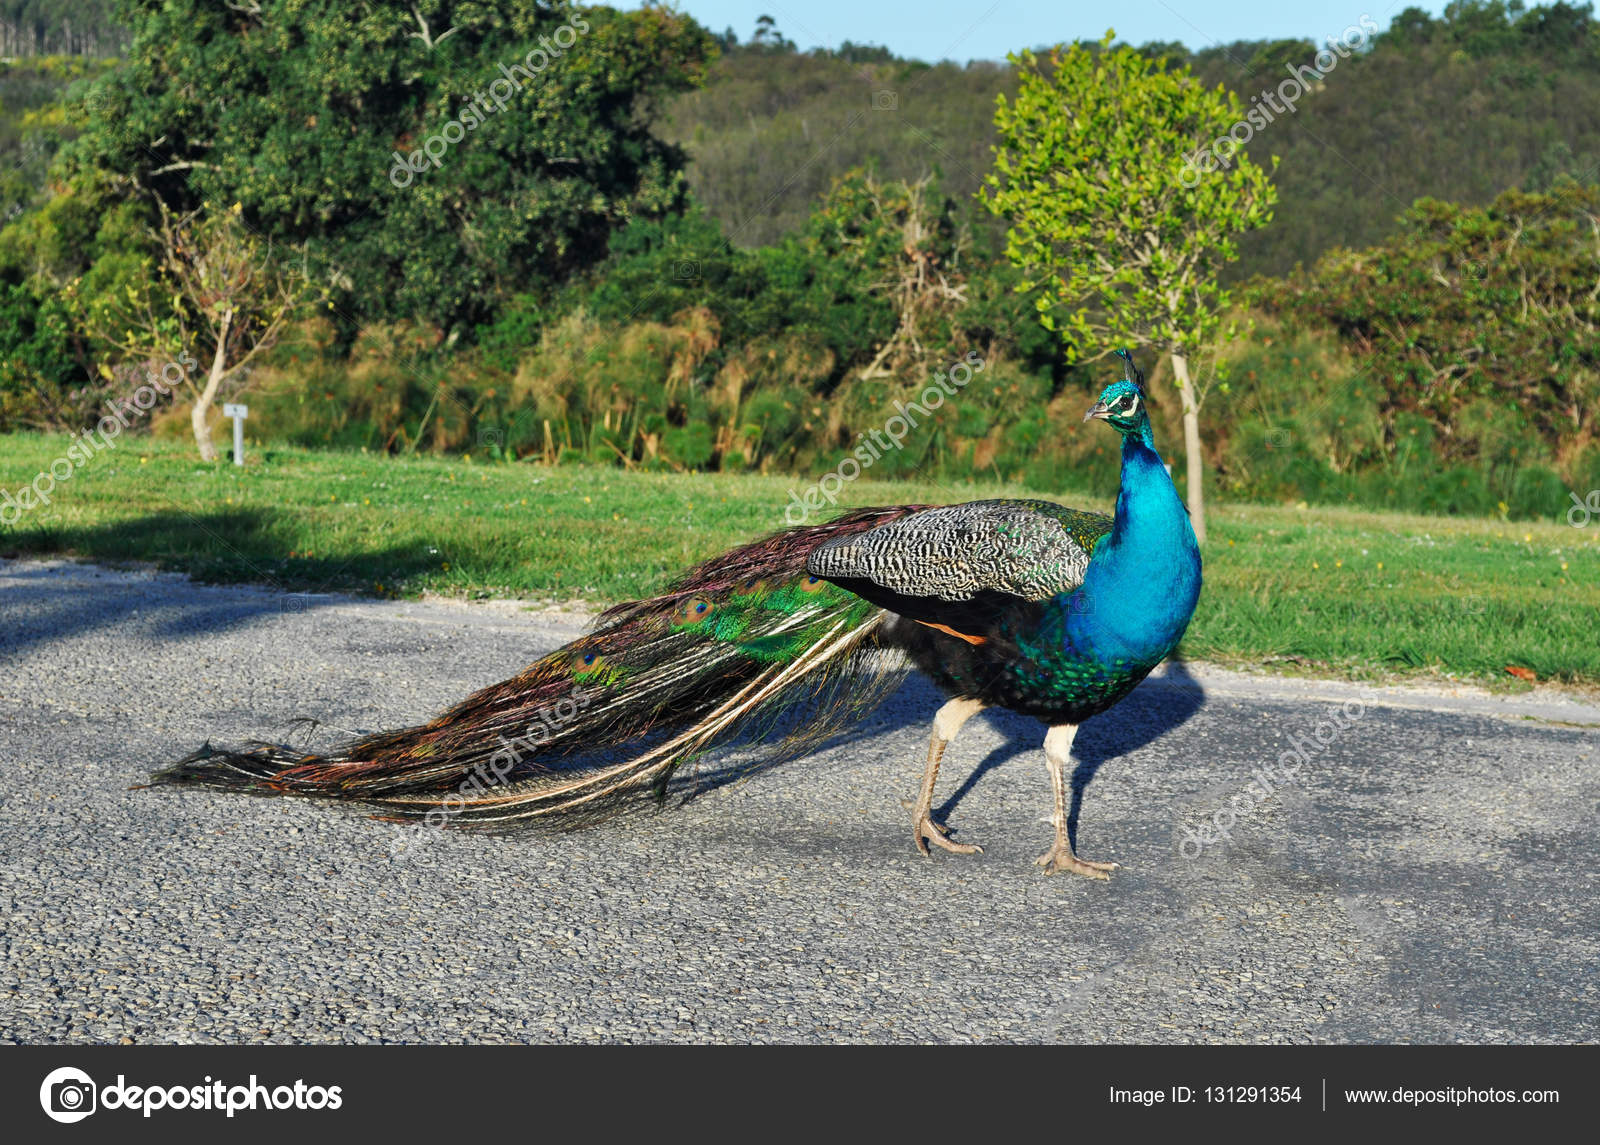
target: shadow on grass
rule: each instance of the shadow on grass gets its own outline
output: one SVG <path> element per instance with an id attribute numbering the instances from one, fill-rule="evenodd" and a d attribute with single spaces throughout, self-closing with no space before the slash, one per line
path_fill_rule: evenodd
<path id="1" fill-rule="evenodd" d="M 208 583 L 254 583 L 288 592 L 324 592 L 369 589 L 375 582 L 403 589 L 410 578 L 438 567 L 438 560 L 421 545 L 335 552 L 315 556 L 289 555 L 304 540 L 289 511 L 248 508 L 195 514 L 170 509 L 131 520 L 81 527 L 43 525 L 0 533 L 0 556 L 64 556 L 103 561 L 134 561 L 154 564 L 164 570 L 187 573 L 195 580 Z"/>
<path id="2" fill-rule="evenodd" d="M 402 591 L 410 579 L 438 566 L 436 557 L 421 544 L 306 557 L 288 557 L 295 535 L 287 515 L 278 511 L 245 508 L 202 514 L 166 511 L 126 521 L 83 527 L 44 525 L 0 533 L 0 557 L 70 557 L 110 563 L 135 562 L 186 574 L 198 582 L 257 585 L 269 592 L 218 599 L 203 597 L 181 608 L 166 609 L 153 634 L 163 638 L 224 629 L 271 611 L 303 612 L 332 602 L 324 593 L 370 590 L 378 582 Z M 61 579 L 41 570 L 8 570 L 13 585 L 6 593 L 7 623 L 0 625 L 0 656 L 13 655 L 25 647 L 115 623 L 132 608 L 144 607 L 137 590 L 86 592 L 81 579 Z"/>

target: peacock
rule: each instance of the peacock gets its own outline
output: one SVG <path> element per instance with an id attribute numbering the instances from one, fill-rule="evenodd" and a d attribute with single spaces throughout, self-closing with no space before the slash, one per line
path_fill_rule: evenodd
<path id="1" fill-rule="evenodd" d="M 985 500 L 946 506 L 912 504 L 851 510 L 826 523 L 791 527 L 703 562 L 651 599 L 621 603 L 603 612 L 590 632 L 420 726 L 367 736 L 322 755 L 267 743 L 201 749 L 151 777 L 151 785 L 198 785 L 261 794 L 286 794 L 371 804 L 385 819 L 504 831 L 523 826 L 576 826 L 665 797 L 675 772 L 741 740 L 805 744 L 844 727 L 894 679 L 892 663 L 910 664 L 930 677 L 948 697 L 934 717 L 919 793 L 911 809 L 913 840 L 919 852 L 976 853 L 931 814 L 935 785 L 946 750 L 966 721 L 991 705 L 1036 717 L 1048 727 L 1042 745 L 1052 785 L 1054 838 L 1039 865 L 1104 880 L 1118 864 L 1080 859 L 1069 837 L 1064 772 L 1079 724 L 1114 705 L 1176 648 L 1190 621 L 1201 589 L 1201 555 L 1186 511 L 1154 446 L 1142 375 L 1128 350 L 1119 350 L 1124 376 L 1106 387 L 1083 420 L 1103 420 L 1122 436 L 1120 488 L 1113 517 L 1038 500 Z"/>

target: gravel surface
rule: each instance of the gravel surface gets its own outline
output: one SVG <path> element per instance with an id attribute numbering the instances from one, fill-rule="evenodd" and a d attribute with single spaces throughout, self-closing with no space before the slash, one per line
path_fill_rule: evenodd
<path id="1" fill-rule="evenodd" d="M 1544 694 L 1525 699 L 1251 678 L 1215 669 L 1174 670 L 1083 727 L 1073 754 L 1086 777 L 1078 850 L 1125 864 L 1108 883 L 1042 874 L 1032 861 L 1048 844 L 1048 785 L 1035 722 L 1003 714 L 973 720 L 950 749 L 940 791 L 959 839 L 984 843 L 982 856 L 915 855 L 902 799 L 914 793 L 936 695 L 915 678 L 852 737 L 740 784 L 713 788 L 679 808 L 560 837 L 512 840 L 434 832 L 395 855 L 396 830 L 338 805 L 127 787 L 206 739 L 288 738 L 320 747 L 347 733 L 415 722 L 575 635 L 584 616 L 447 602 L 387 602 L 194 585 L 180 577 L 54 562 L 0 561 L 0 744 L 4 845 L 0 855 L 0 1042 L 482 1042 L 575 1041 L 1569 1042 L 1600 1039 L 1600 710 Z M 1228 838 L 1204 846 L 1194 832 L 1288 749 L 1291 736 L 1313 745 L 1301 774 L 1237 817 Z M 314 734 L 290 726 L 300 716 L 324 721 Z"/>

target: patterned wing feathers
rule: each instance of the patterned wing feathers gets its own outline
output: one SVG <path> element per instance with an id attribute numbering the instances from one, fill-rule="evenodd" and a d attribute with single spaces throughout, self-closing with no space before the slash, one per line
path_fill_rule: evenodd
<path id="1" fill-rule="evenodd" d="M 995 500 L 924 510 L 860 533 L 834 538 L 817 547 L 807 559 L 807 572 L 852 587 L 865 581 L 900 597 L 967 603 L 982 594 L 998 594 L 1035 602 L 1075 590 L 1084 580 L 1094 542 L 1109 529 L 1111 519 L 1042 502 Z"/>

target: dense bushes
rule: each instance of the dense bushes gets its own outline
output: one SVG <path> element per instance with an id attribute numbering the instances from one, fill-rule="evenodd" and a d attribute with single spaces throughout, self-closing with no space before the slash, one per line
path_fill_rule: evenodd
<path id="1" fill-rule="evenodd" d="M 1443 425 L 1415 410 L 1394 408 L 1385 387 L 1360 354 L 1325 329 L 1309 330 L 1259 315 L 1254 333 L 1229 355 L 1227 391 L 1214 394 L 1206 411 L 1220 431 L 1213 460 L 1218 488 L 1241 499 L 1358 505 L 1434 514 L 1502 515 L 1521 518 L 1556 518 L 1570 506 L 1566 491 L 1600 477 L 1600 449 L 1570 451 L 1564 462 L 1540 434 L 1532 418 L 1516 406 L 1481 398 L 1464 403 Z"/>
<path id="2" fill-rule="evenodd" d="M 82 415 L 80 395 L 87 377 L 83 361 L 76 355 L 70 319 L 59 299 L 41 295 L 35 284 L 26 281 L 8 282 L 0 276 L 0 425 L 40 428 L 62 424 Z"/>
<path id="3" fill-rule="evenodd" d="M 1350 351 L 1349 378 L 1316 404 L 1336 407 L 1347 424 L 1360 430 L 1329 455 L 1334 473 L 1384 475 L 1351 492 L 1359 500 L 1439 511 L 1492 511 L 1503 504 L 1519 515 L 1550 515 L 1566 501 L 1563 490 L 1592 481 L 1600 456 L 1600 296 L 1600 187 L 1582 187 L 1566 180 L 1544 195 L 1511 190 L 1481 209 L 1423 199 L 1404 215 L 1395 236 L 1369 251 L 1332 251 L 1309 273 L 1255 287 L 1254 302 L 1298 330 L 1328 329 Z M 1287 397 L 1297 388 L 1281 378 L 1274 388 Z"/>

